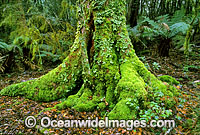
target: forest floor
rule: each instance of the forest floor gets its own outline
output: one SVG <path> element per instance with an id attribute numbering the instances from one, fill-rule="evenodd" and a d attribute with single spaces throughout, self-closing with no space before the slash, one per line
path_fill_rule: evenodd
<path id="1" fill-rule="evenodd" d="M 198 121 L 200 116 L 200 84 L 199 86 L 200 78 L 200 67 L 199 69 L 200 61 L 200 57 L 198 53 L 199 51 L 195 52 L 186 60 L 182 53 L 174 51 L 170 53 L 170 58 L 160 58 L 147 55 L 141 58 L 146 65 L 149 65 L 149 70 L 157 76 L 164 75 L 168 75 L 172 76 L 182 83 L 181 85 L 175 86 L 183 92 L 183 96 L 185 99 L 185 101 L 180 108 L 178 105 L 173 113 L 172 119 L 178 116 L 181 116 L 179 120 L 176 123 L 176 127 L 170 131 L 170 134 L 192 134 L 196 135 L 200 133 L 200 121 Z M 24 120 L 27 116 L 36 116 L 39 112 L 45 108 L 52 107 L 62 101 L 57 101 L 46 103 L 37 102 L 21 97 L 14 97 L 0 96 L 0 134 L 37 134 L 102 134 L 137 134 L 139 135 L 144 134 L 151 135 L 164 134 L 167 132 L 160 129 L 137 128 L 139 129 L 129 131 L 125 129 L 119 128 L 78 128 L 49 128 L 45 129 L 38 126 L 30 129 L 25 127 Z M 69 108 L 64 110 L 58 110 L 54 109 L 41 113 L 37 118 L 38 122 L 42 117 L 47 116 L 53 119 L 61 120 L 66 119 L 87 119 L 88 117 L 92 118 L 96 117 L 100 117 L 100 113 L 97 109 L 93 112 L 77 112 Z M 4 74 L 2 79 L 0 77 L 0 89 L 8 85 L 36 78 L 46 73 L 52 69 L 52 67 L 42 71 L 28 71 L 21 73 Z"/>

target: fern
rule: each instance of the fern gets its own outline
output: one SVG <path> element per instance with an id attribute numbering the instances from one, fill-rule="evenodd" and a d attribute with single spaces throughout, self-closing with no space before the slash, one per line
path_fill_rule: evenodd
<path id="1" fill-rule="evenodd" d="M 11 51 L 12 50 L 11 46 L 10 46 L 4 42 L 0 41 L 0 48 L 6 51 Z"/>
<path id="2" fill-rule="evenodd" d="M 164 15 L 163 15 L 156 17 L 157 22 L 160 23 L 164 23 L 169 24 L 171 22 L 169 18 L 170 18 L 168 14 Z"/>
<path id="3" fill-rule="evenodd" d="M 178 22 L 180 23 L 176 23 L 171 26 L 170 27 L 171 33 L 169 34 L 169 38 L 173 37 L 179 33 L 186 34 L 187 30 L 188 30 L 190 25 L 185 23 L 186 22 Z"/>
<path id="4" fill-rule="evenodd" d="M 4 50 L 4 52 L 8 52 L 12 51 L 15 52 L 18 50 L 19 54 L 22 54 L 22 48 L 20 46 L 16 45 L 8 45 L 7 43 L 0 41 L 0 45 L 1 51 Z"/>
<path id="5" fill-rule="evenodd" d="M 153 20 L 152 20 L 148 17 L 144 17 L 144 20 L 139 24 L 143 25 L 143 24 L 147 23 L 148 26 L 152 26 L 154 28 L 158 28 L 158 27 L 157 23 Z"/>
<path id="6" fill-rule="evenodd" d="M 189 27 L 189 24 L 182 22 L 176 23 L 170 26 L 168 26 L 166 22 L 170 22 L 168 20 L 168 15 L 164 15 L 166 16 L 161 16 L 157 17 L 158 21 L 156 21 L 152 20 L 147 17 L 144 17 L 144 19 L 137 27 L 137 28 L 141 28 L 142 26 L 142 31 L 143 31 L 141 35 L 143 36 L 141 37 L 151 37 L 152 40 L 157 37 L 160 36 L 166 39 L 168 38 L 172 38 L 178 34 L 180 33 L 185 34 Z"/>
<path id="7" fill-rule="evenodd" d="M 185 10 L 183 7 L 181 10 L 177 10 L 171 18 L 168 24 L 171 26 L 172 25 L 181 21 L 181 22 L 185 20 L 186 20 L 185 11 Z"/>
<path id="8" fill-rule="evenodd" d="M 8 60 L 10 60 L 9 58 L 15 59 L 16 59 L 15 57 L 13 58 L 12 57 L 13 54 L 17 54 L 19 55 L 17 56 L 22 55 L 22 48 L 20 46 L 11 44 L 6 44 L 8 43 L 3 42 L 3 40 L 0 40 L 0 71 L 3 72 L 4 72 L 6 68 L 10 66 L 11 65 L 7 65 Z"/>
<path id="9" fill-rule="evenodd" d="M 43 56 L 43 52 L 40 51 L 45 51 L 53 54 L 57 53 L 57 55 L 62 56 L 63 60 L 67 54 L 69 48 L 72 44 L 74 39 L 76 22 L 76 10 L 75 1 L 69 0 L 60 0 L 56 1 L 52 0 L 46 1 L 35 1 L 29 0 L 31 1 L 24 1 L 14 2 L 11 4 L 5 4 L 4 7 L 6 8 L 1 8 L 2 10 L 4 9 L 2 20 L 0 23 L 0 27 L 9 28 L 10 33 L 8 33 L 9 41 L 13 43 L 13 45 L 23 48 L 29 49 L 28 55 L 28 59 L 33 61 L 37 63 L 41 63 Z M 13 47 L 10 44 L 9 47 Z"/>

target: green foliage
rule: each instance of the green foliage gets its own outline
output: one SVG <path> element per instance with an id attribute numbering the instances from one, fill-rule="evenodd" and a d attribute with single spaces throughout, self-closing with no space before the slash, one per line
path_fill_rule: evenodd
<path id="1" fill-rule="evenodd" d="M 80 22 L 77 29 L 77 33 L 75 41 L 68 57 L 56 68 L 45 75 L 37 79 L 8 86 L 0 92 L 1 95 L 7 95 L 12 96 L 23 95 L 28 98 L 39 101 L 51 101 L 67 97 L 67 99 L 62 103 L 55 106 L 61 109 L 62 108 L 70 107 L 78 111 L 91 111 L 98 107 L 104 110 L 106 105 L 110 110 L 108 116 L 112 119 L 131 119 L 136 118 L 139 114 L 139 109 L 145 110 L 151 109 L 154 111 L 162 109 L 164 115 L 162 119 L 170 115 L 166 108 L 175 105 L 170 99 L 166 99 L 163 104 L 160 105 L 160 97 L 167 96 L 172 99 L 176 95 L 177 91 L 173 86 L 169 88 L 146 69 L 143 63 L 139 59 L 135 53 L 127 32 L 125 23 L 124 8 L 117 9 L 120 6 L 125 7 L 124 1 L 111 1 L 105 5 L 106 0 L 104 1 L 94 1 L 94 9 L 96 8 L 94 15 L 94 21 L 95 31 L 92 37 L 87 31 L 85 32 L 83 28 L 91 31 L 92 29 L 88 23 L 93 8 L 87 8 L 88 4 L 86 0 L 85 5 L 80 5 L 80 9 L 82 7 Z M 49 47 L 45 40 L 43 40 L 41 33 L 45 34 L 45 29 L 40 29 L 42 24 L 46 23 L 45 19 L 40 19 L 43 23 L 38 23 L 37 19 L 33 19 L 31 26 L 27 25 L 28 29 L 31 33 L 29 36 L 18 36 L 20 40 L 16 40 L 16 44 L 20 44 L 22 46 L 28 47 L 29 43 L 32 44 L 31 49 L 35 47 L 41 49 L 38 45 L 52 49 L 51 54 L 44 50 L 40 52 L 40 57 L 44 57 L 48 55 L 52 56 L 54 48 L 54 46 Z M 88 61 L 87 49 L 88 43 L 87 39 L 88 37 L 94 40 L 95 44 L 94 46 L 95 52 L 94 57 L 95 61 L 92 66 Z M 49 29 L 52 30 L 51 33 L 55 33 L 49 24 L 45 26 Z M 102 98 L 105 97 L 105 105 L 103 105 Z M 96 21 L 99 17 L 101 21 Z M 29 37 L 32 33 L 33 38 Z M 54 43 L 58 43 L 56 39 Z M 56 37 L 58 38 L 56 34 L 53 36 Z M 162 112 L 155 112 L 160 114 Z M 109 16 L 110 20 L 106 17 Z M 101 10 L 105 7 L 105 10 Z"/>
<path id="2" fill-rule="evenodd" d="M 190 25 L 189 26 L 190 21 L 187 21 L 191 18 L 189 16 L 185 16 L 183 10 L 177 10 L 173 16 L 169 16 L 168 14 L 156 17 L 155 20 L 148 18 L 150 17 L 142 16 L 138 21 L 138 25 L 131 29 L 128 25 L 127 28 L 129 33 L 129 37 L 131 38 L 133 44 L 135 45 L 134 48 L 136 52 L 140 52 L 148 47 L 152 47 L 156 45 L 156 49 L 160 56 L 168 56 L 169 53 L 164 54 L 164 52 L 170 51 L 167 49 L 173 47 L 173 44 L 176 48 L 180 48 L 183 46 L 186 34 L 189 29 Z M 177 15 L 179 14 L 180 16 Z"/>
<path id="3" fill-rule="evenodd" d="M 147 122 L 151 120 L 154 120 L 165 119 L 173 114 L 172 113 L 170 110 L 167 110 L 159 104 L 153 101 L 149 102 L 148 105 L 149 109 L 145 111 L 144 110 L 140 110 L 140 119 L 142 120 L 146 120 Z"/>
<path id="4" fill-rule="evenodd" d="M 175 84 L 176 85 L 180 84 L 180 82 L 179 82 L 174 78 L 168 75 L 162 75 L 164 76 L 160 76 L 159 78 L 161 81 L 169 83 L 171 85 Z"/>
<path id="5" fill-rule="evenodd" d="M 136 28 L 138 27 L 134 27 L 132 28 L 128 25 L 127 24 L 127 28 L 129 36 L 131 40 L 134 45 L 134 49 L 135 49 L 137 53 L 137 49 L 138 51 L 141 47 L 143 49 L 147 48 L 146 44 L 141 40 L 140 35 L 140 31 Z"/>
<path id="6" fill-rule="evenodd" d="M 22 49 L 21 47 L 17 45 L 9 44 L 5 43 L 4 41 L 0 39 L 0 72 L 4 72 L 6 68 L 6 66 L 10 66 L 8 65 L 7 64 L 7 63 L 9 59 L 9 55 L 18 54 L 20 56 L 22 56 Z M 13 57 L 13 59 L 16 59 L 16 57 Z"/>
<path id="7" fill-rule="evenodd" d="M 171 99 L 167 97 L 164 93 L 157 91 L 155 92 L 149 92 L 148 97 L 148 101 L 144 103 L 144 108 L 140 110 L 139 115 L 140 119 L 142 120 L 146 120 L 148 122 L 151 120 L 167 119 L 168 118 L 171 116 L 172 116 L 172 111 L 170 107 L 174 104 Z M 167 98 L 169 101 L 169 102 L 166 100 Z"/>
<path id="8" fill-rule="evenodd" d="M 192 30 L 193 26 L 196 21 L 196 19 L 198 16 L 198 11 L 200 8 L 196 9 L 194 10 L 196 10 L 193 17 L 192 21 L 190 22 L 189 29 L 187 31 L 186 38 L 185 36 L 184 49 L 184 53 L 186 56 L 186 58 L 189 54 L 189 51 L 190 39 L 192 36 Z"/>
<path id="9" fill-rule="evenodd" d="M 144 56 L 138 58 L 143 62 L 145 67 L 149 70 L 150 68 L 150 66 L 146 60 L 146 57 Z"/>
<path id="10" fill-rule="evenodd" d="M 48 60 L 52 62 L 58 61 L 62 61 L 66 57 L 69 52 L 69 47 L 73 44 L 75 32 L 76 16 L 75 12 L 76 10 L 74 1 L 68 0 L 63 0 L 55 1 L 51 0 L 45 1 L 36 1 L 29 0 L 31 1 L 26 1 L 14 2 L 1 5 L 1 9 L 2 17 L 0 21 L 0 29 L 4 30 L 7 36 L 5 36 L 4 41 L 12 43 L 16 48 L 16 46 L 21 48 L 21 50 L 25 48 L 26 52 L 23 52 L 24 56 L 28 58 L 29 61 L 36 63 L 42 67 L 43 62 Z M 10 45 L 9 48 L 13 46 Z"/>
<path id="11" fill-rule="evenodd" d="M 20 46 L 11 44 L 12 45 L 9 45 L 1 40 L 0 41 L 0 50 L 1 48 L 0 53 L 6 53 L 12 51 L 14 52 L 19 51 L 19 54 L 22 54 L 22 48 Z"/>
<path id="12" fill-rule="evenodd" d="M 183 71 L 186 72 L 187 72 L 191 69 L 194 69 L 198 71 L 200 68 L 200 66 L 191 65 L 187 65 L 183 67 Z"/>
<path id="13" fill-rule="evenodd" d="M 169 26 L 165 23 L 160 21 L 156 21 L 152 20 L 147 17 L 144 17 L 144 20 L 137 26 L 140 31 L 142 30 L 144 32 L 140 34 L 142 35 L 140 36 L 144 37 L 148 37 L 152 40 L 153 40 L 158 37 L 160 36 L 164 38 L 165 39 L 169 38 L 173 38 L 175 36 L 180 33 L 185 34 L 189 27 L 189 25 L 184 22 L 179 22 L 174 24 L 170 26 Z"/>
<path id="14" fill-rule="evenodd" d="M 160 63 L 154 62 L 152 64 L 154 69 L 157 70 L 158 70 L 162 67 L 158 64 Z"/>
<path id="15" fill-rule="evenodd" d="M 135 99 L 128 98 L 126 104 L 127 105 L 132 109 L 140 110 L 139 109 L 139 105 L 138 100 L 134 98 Z"/>
<path id="16" fill-rule="evenodd" d="M 186 34 L 186 32 L 189 28 L 189 24 L 187 24 L 184 22 L 178 22 L 180 23 L 176 23 L 171 26 L 170 25 L 170 30 L 173 31 L 169 34 L 169 38 L 173 37 L 180 33 L 185 34 Z"/>
<path id="17" fill-rule="evenodd" d="M 175 23 L 176 23 L 187 20 L 188 19 L 186 15 L 185 17 L 185 9 L 183 8 L 181 9 L 176 11 L 173 15 L 168 23 L 170 26 L 174 24 Z"/>

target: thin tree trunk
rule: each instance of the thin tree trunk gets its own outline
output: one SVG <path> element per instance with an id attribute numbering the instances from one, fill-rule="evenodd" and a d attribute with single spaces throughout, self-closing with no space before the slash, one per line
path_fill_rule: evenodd
<path id="1" fill-rule="evenodd" d="M 129 16 L 129 23 L 131 27 L 133 27 L 137 25 L 137 21 L 138 17 L 139 7 L 140 3 L 139 0 L 131 0 L 130 2 L 129 10 L 130 9 L 129 13 L 130 11 Z"/>
<path id="2" fill-rule="evenodd" d="M 161 0 L 160 5 L 160 15 L 161 15 L 165 14 L 165 0 Z"/>

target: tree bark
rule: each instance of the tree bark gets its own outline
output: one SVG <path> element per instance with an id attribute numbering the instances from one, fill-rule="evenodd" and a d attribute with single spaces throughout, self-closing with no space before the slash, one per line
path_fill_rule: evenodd
<path id="1" fill-rule="evenodd" d="M 37 79 L 12 85 L 5 88 L 0 92 L 1 95 L 16 96 L 21 95 L 33 100 L 46 101 L 50 101 L 62 98 L 67 98 L 65 101 L 55 107 L 62 108 L 71 107 L 79 111 L 91 111 L 95 109 L 104 110 L 107 106 L 111 112 L 107 115 L 112 119 L 129 119 L 136 118 L 139 112 L 139 109 L 145 107 L 145 103 L 149 98 L 148 93 L 160 92 L 167 96 L 171 97 L 175 94 L 177 94 L 177 90 L 171 86 L 167 86 L 148 71 L 136 55 L 134 50 L 126 28 L 125 7 L 125 0 L 79 0 L 77 7 L 77 13 L 79 18 L 75 41 L 72 47 L 71 47 L 69 56 L 56 68 L 45 75 Z M 131 107 L 126 103 L 131 100 L 133 103 Z M 170 102 L 165 102 L 168 107 Z"/>
<path id="2" fill-rule="evenodd" d="M 139 12 L 140 2 L 139 0 L 131 0 L 129 6 L 128 10 L 129 9 L 127 16 L 127 20 L 130 25 L 130 27 L 133 27 L 137 25 L 137 21 Z"/>

